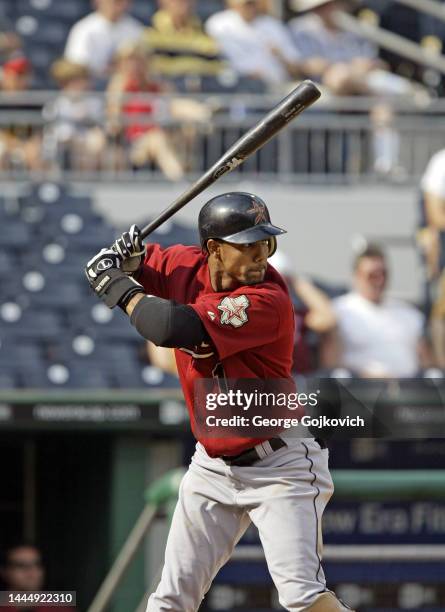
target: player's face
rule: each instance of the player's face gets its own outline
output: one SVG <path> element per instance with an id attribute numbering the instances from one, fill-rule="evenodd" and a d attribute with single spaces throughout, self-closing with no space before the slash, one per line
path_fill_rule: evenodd
<path id="1" fill-rule="evenodd" d="M 265 276 L 269 251 L 269 245 L 268 240 L 262 240 L 253 243 L 243 244 L 237 244 L 219 241 L 218 259 L 224 276 L 229 284 L 233 287 L 244 285 L 251 285 L 263 282 Z"/>
<path id="2" fill-rule="evenodd" d="M 259 4 L 258 0 L 235 0 L 228 5 L 237 11 L 245 21 L 249 22 L 254 20 L 258 16 L 259 10 Z"/>
<path id="3" fill-rule="evenodd" d="M 28 546 L 21 546 L 11 551 L 8 558 L 3 574 L 4 579 L 11 590 L 19 590 L 28 591 L 39 590 L 43 587 L 44 573 L 39 552 L 34 547 Z"/>
<path id="4" fill-rule="evenodd" d="M 161 4 L 162 8 L 168 12 L 174 19 L 183 20 L 189 18 L 193 14 L 194 8 L 194 0 L 164 0 Z"/>
<path id="5" fill-rule="evenodd" d="M 128 10 L 130 6 L 131 2 L 130 0 L 96 0 L 96 8 L 104 14 L 108 20 L 112 21 L 116 21 L 120 19 Z"/>
<path id="6" fill-rule="evenodd" d="M 355 275 L 355 285 L 358 292 L 367 299 L 374 302 L 379 302 L 382 300 L 387 283 L 388 271 L 385 261 L 380 257 L 363 257 L 358 264 Z"/>

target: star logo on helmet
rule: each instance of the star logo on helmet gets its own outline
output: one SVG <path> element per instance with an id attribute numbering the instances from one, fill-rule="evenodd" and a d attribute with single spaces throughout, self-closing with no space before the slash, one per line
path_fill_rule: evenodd
<path id="1" fill-rule="evenodd" d="M 248 322 L 247 309 L 250 305 L 250 303 L 246 295 L 242 295 L 234 297 L 228 296 L 223 298 L 217 308 L 221 311 L 220 323 L 224 325 L 232 325 L 233 327 L 238 328 Z"/>
<path id="2" fill-rule="evenodd" d="M 246 213 L 252 213 L 256 215 L 255 217 L 254 224 L 257 225 L 262 222 L 266 222 L 267 221 L 266 214 L 266 210 L 265 205 L 262 204 L 257 201 L 253 200 L 252 203 L 252 208 L 248 209 Z"/>

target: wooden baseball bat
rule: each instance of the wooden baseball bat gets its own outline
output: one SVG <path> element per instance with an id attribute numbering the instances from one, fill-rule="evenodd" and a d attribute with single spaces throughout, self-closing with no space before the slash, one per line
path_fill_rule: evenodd
<path id="1" fill-rule="evenodd" d="M 242 163 L 272 138 L 298 115 L 310 106 L 319 98 L 321 94 L 317 87 L 311 81 L 305 80 L 269 112 L 231 147 L 220 159 L 158 216 L 140 231 L 143 240 L 163 223 L 226 173 L 230 172 Z"/>

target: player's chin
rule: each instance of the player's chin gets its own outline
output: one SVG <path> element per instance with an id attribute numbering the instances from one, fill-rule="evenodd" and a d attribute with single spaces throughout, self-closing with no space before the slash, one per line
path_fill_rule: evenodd
<path id="1" fill-rule="evenodd" d="M 265 269 L 256 269 L 254 270 L 248 270 L 245 274 L 243 280 L 243 284 L 248 285 L 252 285 L 257 284 L 263 282 L 265 274 Z"/>

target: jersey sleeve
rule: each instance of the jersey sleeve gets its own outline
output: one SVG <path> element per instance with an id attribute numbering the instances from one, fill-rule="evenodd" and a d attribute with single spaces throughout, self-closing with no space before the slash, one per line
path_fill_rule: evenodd
<path id="1" fill-rule="evenodd" d="M 254 290 L 246 287 L 230 294 L 217 293 L 204 295 L 198 299 L 196 303 L 190 305 L 199 316 L 222 360 L 235 354 L 274 342 L 282 335 L 285 326 L 292 327 L 292 308 L 289 297 L 282 289 L 263 286 Z"/>
<path id="2" fill-rule="evenodd" d="M 152 295 L 166 299 L 171 299 L 169 288 L 169 284 L 170 278 L 180 256 L 180 250 L 177 246 L 164 249 L 158 244 L 147 244 L 144 261 L 136 278 L 139 283 L 141 283 L 146 293 Z"/>

